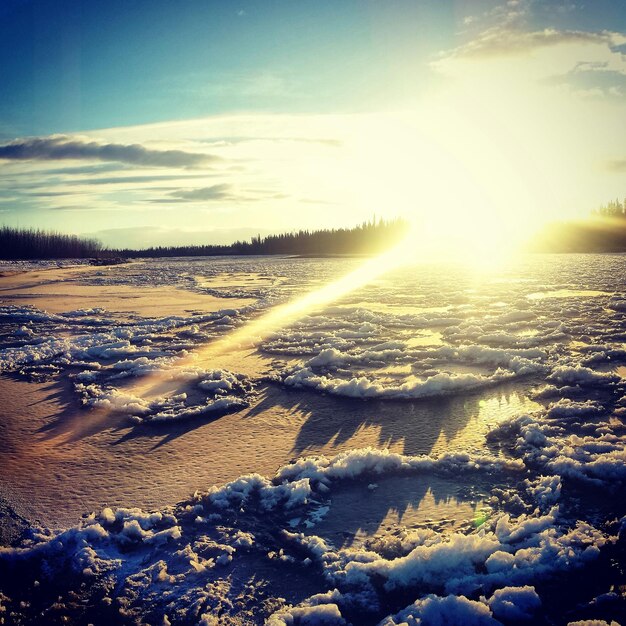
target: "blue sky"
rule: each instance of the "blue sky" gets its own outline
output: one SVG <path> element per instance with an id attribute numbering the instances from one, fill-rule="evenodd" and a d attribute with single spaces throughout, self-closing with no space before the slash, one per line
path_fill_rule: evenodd
<path id="1" fill-rule="evenodd" d="M 5 135 L 15 129 L 26 134 L 45 134 L 145 123 L 235 111 L 322 112 L 371 109 L 403 90 L 403 82 L 418 83 L 429 80 L 426 70 L 417 62 L 410 77 L 396 70 L 398 58 L 421 57 L 430 51 L 449 46 L 464 17 L 454 2 L 307 1 L 267 0 L 263 2 L 201 0 L 140 2 L 124 0 L 101 2 L 62 1 L 20 2 L 8 0 L 0 27 L 0 49 L 3 60 L 0 78 L 7 88 L 1 101 Z"/>
<path id="2" fill-rule="evenodd" d="M 227 0 L 69 2 L 5 0 L 0 6 L 0 222 L 84 232 L 146 244 L 159 240 L 220 240 L 249 229 L 262 231 L 354 223 L 372 214 L 425 213 L 435 202 L 451 212 L 459 201 L 445 189 L 459 180 L 459 197 L 471 197 L 470 208 L 503 202 L 505 182 L 517 200 L 511 211 L 546 212 L 536 205 L 547 195 L 556 215 L 582 213 L 617 195 L 623 195 L 624 131 L 626 92 L 626 2 L 598 0 L 593 3 L 511 0 L 507 2 L 342 0 L 242 2 Z M 187 157 L 160 154 L 169 151 L 192 154 Z M 574 175 L 579 189 L 566 183 Z"/>

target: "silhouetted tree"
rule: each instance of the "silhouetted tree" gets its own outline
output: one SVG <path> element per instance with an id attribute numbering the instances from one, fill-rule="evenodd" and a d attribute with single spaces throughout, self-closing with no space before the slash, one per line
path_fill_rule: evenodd
<path id="1" fill-rule="evenodd" d="M 385 221 L 381 217 L 380 221 L 365 222 L 353 228 L 325 229 L 314 231 L 304 230 L 267 236 L 263 238 L 259 235 L 252 237 L 250 241 L 237 241 L 230 245 L 202 245 L 166 247 L 161 246 L 140 250 L 116 250 L 111 252 L 121 256 L 150 257 L 173 256 L 249 255 L 295 254 L 300 255 L 345 254 L 373 253 L 382 251 L 397 242 L 406 231 L 407 225 L 405 221 L 400 219 Z"/>
<path id="2" fill-rule="evenodd" d="M 592 214 L 597 217 L 597 216 L 604 217 L 626 217 L 626 197 L 622 203 L 617 197 L 614 201 L 610 201 L 605 205 L 600 206 L 599 210 L 592 211 Z"/>
<path id="3" fill-rule="evenodd" d="M 142 257 L 207 256 L 218 255 L 263 255 L 286 254 L 309 255 L 374 253 L 384 250 L 397 242 L 407 228 L 406 222 L 399 219 L 388 221 L 374 219 L 370 222 L 366 221 L 354 228 L 326 229 L 314 231 L 305 230 L 266 236 L 255 235 L 248 241 L 237 241 L 230 245 L 162 246 L 139 250 L 126 249 L 118 250 L 105 249 L 98 240 L 35 229 L 22 229 L 0 226 L 0 259 L 22 259 Z"/>
<path id="4" fill-rule="evenodd" d="M 28 259 L 84 258 L 99 257 L 106 253 L 101 243 L 95 239 L 82 238 L 75 235 L 70 235 L 36 229 L 15 228 L 4 226 L 0 228 L 0 258 L 9 260 Z"/>

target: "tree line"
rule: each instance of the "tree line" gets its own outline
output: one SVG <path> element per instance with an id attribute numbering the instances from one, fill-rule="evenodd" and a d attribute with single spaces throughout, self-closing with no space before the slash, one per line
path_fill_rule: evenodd
<path id="1" fill-rule="evenodd" d="M 17 228 L 2 226 L 0 230 L 0 258 L 10 260 L 40 259 L 77 258 L 96 258 L 102 255 L 104 249 L 101 243 L 96 239 L 87 238 L 51 231 L 46 231 L 41 229 Z"/>
<path id="2" fill-rule="evenodd" d="M 549 223 L 538 233 L 528 247 L 531 251 L 552 252 L 593 252 L 598 253 L 607 252 L 620 253 L 626 251 L 626 199 L 622 202 L 617 198 L 591 211 L 591 219 L 584 219 Z"/>
<path id="3" fill-rule="evenodd" d="M 400 219 L 388 220 L 374 218 L 352 228 L 308 230 L 273 235 L 252 237 L 250 241 L 237 241 L 229 245 L 214 245 L 162 246 L 143 249 L 127 249 L 105 248 L 99 240 L 37 229 L 0 227 L 0 258 L 9 260 L 26 259 L 90 258 L 103 260 L 115 258 L 238 255 L 264 255 L 285 254 L 304 255 L 361 254 L 381 252 L 396 243 L 406 231 L 407 223 Z"/>
<path id="4" fill-rule="evenodd" d="M 531 251 L 545 252 L 582 253 L 590 252 L 597 253 L 611 253 L 626 252 L 626 219 L 621 219 L 607 220 L 583 220 L 567 222 L 558 222 L 547 224 L 533 239 L 527 248 Z"/>
<path id="5" fill-rule="evenodd" d="M 373 219 L 351 228 L 311 230 L 300 230 L 295 232 L 253 237 L 248 241 L 237 241 L 229 245 L 198 245 L 165 247 L 161 246 L 138 250 L 121 250 L 115 251 L 121 256 L 150 257 L 233 255 L 259 255 L 292 254 L 308 256 L 312 255 L 377 253 L 392 246 L 406 232 L 407 224 L 404 220 L 396 219 L 387 221 L 382 219 L 377 221 Z"/>
<path id="6" fill-rule="evenodd" d="M 592 215 L 595 217 L 619 217 L 626 218 L 626 197 L 622 203 L 619 199 L 617 199 L 610 201 L 606 204 L 601 206 L 597 209 L 592 211 Z"/>

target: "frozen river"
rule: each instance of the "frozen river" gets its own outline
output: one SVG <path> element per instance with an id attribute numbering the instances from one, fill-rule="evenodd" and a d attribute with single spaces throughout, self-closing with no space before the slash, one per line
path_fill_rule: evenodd
<path id="1" fill-rule="evenodd" d="M 330 302 L 310 296 L 358 268 L 363 260 L 241 257 L 148 260 L 103 268 L 7 266 L 0 281 L 0 486 L 4 541 L 14 541 L 23 519 L 42 528 L 31 546 L 0 551 L 0 575 L 16 568 L 18 585 L 0 585 L 8 600 L 0 600 L 28 620 L 43 610 L 50 624 L 66 615 L 95 623 L 149 621 L 166 613 L 171 623 L 306 623 L 399 624 L 416 615 L 471 615 L 481 623 L 567 623 L 576 619 L 618 617 L 623 613 L 620 526 L 624 513 L 626 373 L 626 257 L 619 255 L 529 255 L 490 270 L 428 262 L 390 271 L 347 293 L 338 290 Z M 287 319 L 276 323 L 276 310 L 293 301 L 307 303 Z M 48 572 L 57 581 L 47 593 L 33 587 Z M 23 594 L 34 598 L 31 607 L 17 608 Z M 72 593 L 81 595 L 80 608 L 67 599 Z M 89 591 L 80 586 L 84 579 L 97 582 Z"/>

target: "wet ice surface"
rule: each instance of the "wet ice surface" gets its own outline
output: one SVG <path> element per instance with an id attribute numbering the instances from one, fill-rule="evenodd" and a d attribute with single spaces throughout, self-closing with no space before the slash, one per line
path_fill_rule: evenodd
<path id="1" fill-rule="evenodd" d="M 108 305 L 80 309 L 74 298 L 48 312 L 0 293 L 0 400 L 5 411 L 0 442 L 1 494 L 17 514 L 43 525 L 25 544 L 0 551 L 0 581 L 0 614 L 22 623 L 77 621 L 103 623 L 184 623 L 357 624 L 554 623 L 623 618 L 623 481 L 626 476 L 623 420 L 626 409 L 625 290 L 626 258 L 616 255 L 535 255 L 488 273 L 452 265 L 422 265 L 393 272 L 249 345 L 234 345 L 216 355 L 204 349 L 274 308 L 355 269 L 360 260 L 264 258 L 170 259 L 73 272 L 63 279 L 68 295 L 101 288 Z M 115 295 L 144 290 L 196 298 L 200 308 L 133 310 L 115 305 Z M 97 512 L 76 524 L 81 513 Z"/>

